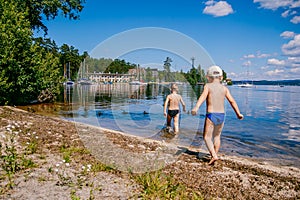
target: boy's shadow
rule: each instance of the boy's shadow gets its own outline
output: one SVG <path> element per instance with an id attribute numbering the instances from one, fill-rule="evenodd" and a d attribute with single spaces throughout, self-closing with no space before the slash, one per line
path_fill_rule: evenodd
<path id="1" fill-rule="evenodd" d="M 175 155 L 185 154 L 189 155 L 194 156 L 199 160 L 202 162 L 209 162 L 210 160 L 211 159 L 209 154 L 202 152 L 197 151 L 197 149 L 190 148 L 182 146 L 177 146 L 178 149 Z M 170 142 L 178 137 L 178 135 L 174 133 L 175 132 L 171 129 L 167 129 L 167 127 L 163 127 L 159 132 L 151 137 L 149 138 L 153 139 L 164 140 L 167 142 Z M 193 143 L 194 141 L 198 141 L 201 140 L 202 134 L 198 133 L 197 133 L 194 139 L 192 143 L 192 146 L 194 146 Z"/>
<path id="2" fill-rule="evenodd" d="M 170 141 L 176 137 L 177 136 L 176 133 L 174 133 L 173 129 L 172 129 L 165 127 L 163 128 L 156 134 L 149 138 L 163 140 L 165 140 L 169 142 Z"/>
<path id="3" fill-rule="evenodd" d="M 196 150 L 192 150 L 186 147 L 182 147 L 178 146 L 177 148 L 179 149 L 176 154 L 177 155 L 182 153 L 185 154 L 189 155 L 194 156 L 198 159 L 203 162 L 209 162 L 210 160 L 210 155 L 206 153 L 197 151 Z"/>

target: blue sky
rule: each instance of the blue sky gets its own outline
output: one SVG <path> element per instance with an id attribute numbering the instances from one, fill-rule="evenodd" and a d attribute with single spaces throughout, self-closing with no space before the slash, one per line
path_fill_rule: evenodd
<path id="1" fill-rule="evenodd" d="M 232 0 L 220 1 L 184 0 L 112 0 L 108 1 L 98 0 L 87 0 L 80 15 L 80 20 L 73 21 L 60 17 L 45 23 L 49 30 L 48 36 L 55 40 L 58 45 L 66 44 L 71 45 L 80 50 L 80 52 L 86 51 L 92 54 L 96 47 L 101 48 L 106 45 L 106 50 L 120 53 L 111 55 L 139 65 L 154 67 L 161 66 L 167 55 L 172 58 L 172 69 L 187 71 L 191 66 L 191 57 L 195 58 L 195 67 L 200 64 L 203 68 L 207 68 L 209 64 L 204 61 L 203 52 L 215 63 L 224 69 L 228 77 L 234 80 L 252 79 L 257 80 L 267 80 L 300 79 L 300 0 Z M 102 56 L 102 53 L 97 53 L 97 57 L 105 57 L 109 55 Z M 163 29 L 163 34 L 157 35 Z M 124 51 L 117 51 L 123 47 Z M 131 45 L 137 42 L 137 46 Z M 135 35 L 142 32 L 142 35 Z M 152 40 L 155 44 L 151 45 Z"/>

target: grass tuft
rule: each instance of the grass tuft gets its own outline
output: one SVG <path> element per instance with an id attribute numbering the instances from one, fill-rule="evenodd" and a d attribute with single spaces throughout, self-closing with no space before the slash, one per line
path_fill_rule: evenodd
<path id="1" fill-rule="evenodd" d="M 189 192 L 187 191 L 185 186 L 175 181 L 175 179 L 170 175 L 165 174 L 160 171 L 162 170 L 158 170 L 158 171 L 143 173 L 145 174 L 137 175 L 136 175 L 132 177 L 136 180 L 136 182 L 142 186 L 142 192 L 141 197 L 144 199 L 181 199 L 202 200 L 203 198 L 199 195 L 194 192 Z"/>

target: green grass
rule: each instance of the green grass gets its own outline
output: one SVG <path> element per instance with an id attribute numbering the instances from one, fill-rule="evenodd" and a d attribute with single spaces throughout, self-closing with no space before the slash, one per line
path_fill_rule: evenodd
<path id="1" fill-rule="evenodd" d="M 36 165 L 31 159 L 27 159 L 26 157 L 26 153 L 18 153 L 16 146 L 15 136 L 14 133 L 8 133 L 7 136 L 10 136 L 2 143 L 4 144 L 0 143 L 0 166 L 4 172 L 4 178 L 5 176 L 8 180 L 6 187 L 11 189 L 14 185 L 14 177 L 15 173 L 24 169 L 32 168 L 36 167 Z"/>
<path id="2" fill-rule="evenodd" d="M 82 155 L 86 154 L 90 154 L 90 153 L 87 149 L 83 148 L 73 147 L 68 147 L 67 145 L 63 144 L 60 149 L 60 151 L 63 155 L 63 160 L 65 160 L 65 162 L 69 163 L 71 162 L 71 158 L 74 154 L 78 154 Z"/>
<path id="3" fill-rule="evenodd" d="M 141 197 L 144 199 L 178 199 L 182 200 L 186 199 L 193 200 L 200 200 L 204 199 L 201 196 L 194 192 L 189 192 L 184 185 L 181 184 L 176 181 L 175 180 L 171 175 L 166 175 L 159 170 L 154 172 L 149 172 L 139 175 L 133 175 L 133 177 L 136 181 L 136 182 L 142 186 L 142 190 Z"/>
<path id="4" fill-rule="evenodd" d="M 33 154 L 37 152 L 38 144 L 36 139 L 34 138 L 35 139 L 31 139 L 25 150 L 25 153 L 29 155 L 29 154 Z"/>
<path id="5" fill-rule="evenodd" d="M 8 182 L 7 187 L 12 188 L 14 185 L 13 178 L 15 173 L 21 169 L 21 166 L 19 160 L 19 156 L 17 153 L 16 146 L 15 148 L 14 141 L 14 136 L 12 135 L 11 134 L 10 143 L 7 141 L 4 145 L 0 144 L 0 159 L 1 157 L 0 165 L 4 172 L 5 172 L 5 176 L 8 178 Z M 3 150 L 3 154 L 2 152 Z"/>
<path id="6" fill-rule="evenodd" d="M 100 162 L 96 161 L 97 162 L 93 163 L 92 168 L 91 168 L 93 172 L 107 171 L 106 172 L 114 171 L 114 167 L 112 166 L 106 165 Z"/>

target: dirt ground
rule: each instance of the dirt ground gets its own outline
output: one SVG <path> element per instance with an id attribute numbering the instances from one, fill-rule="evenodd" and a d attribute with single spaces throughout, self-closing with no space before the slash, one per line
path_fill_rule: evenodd
<path id="1" fill-rule="evenodd" d="M 78 124 L 53 117 L 39 115 L 11 107 L 0 107 L 0 140 L 1 144 L 0 177 L 0 199 L 140 199 L 140 194 L 143 189 L 130 175 L 130 173 L 144 173 L 159 170 L 173 177 L 178 182 L 186 186 L 187 191 L 196 191 L 205 199 L 300 199 L 300 168 L 288 166 L 278 166 L 265 162 L 245 158 L 221 155 L 221 160 L 212 166 L 208 165 L 208 155 L 204 152 L 199 152 L 195 149 L 129 135 L 122 133 L 82 124 Z"/>

